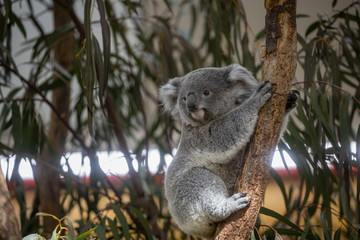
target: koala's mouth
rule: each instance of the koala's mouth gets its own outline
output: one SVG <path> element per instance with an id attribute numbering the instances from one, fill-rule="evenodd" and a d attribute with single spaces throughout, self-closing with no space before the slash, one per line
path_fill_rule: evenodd
<path id="1" fill-rule="evenodd" d="M 205 113 L 204 109 L 198 109 L 198 110 L 191 112 L 190 111 L 190 115 L 195 119 L 198 120 L 202 121 L 200 120 L 204 120 Z"/>

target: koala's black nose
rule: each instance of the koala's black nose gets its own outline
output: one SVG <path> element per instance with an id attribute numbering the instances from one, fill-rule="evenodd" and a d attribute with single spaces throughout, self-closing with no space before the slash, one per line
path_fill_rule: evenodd
<path id="1" fill-rule="evenodd" d="M 187 107 L 189 112 L 195 112 L 197 109 L 197 98 L 195 94 L 193 93 L 189 93 L 191 94 L 188 94 L 186 101 Z"/>

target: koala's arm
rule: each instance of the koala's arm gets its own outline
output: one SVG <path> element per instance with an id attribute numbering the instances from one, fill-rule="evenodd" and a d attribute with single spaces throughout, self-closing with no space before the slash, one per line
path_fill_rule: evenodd
<path id="1" fill-rule="evenodd" d="M 269 99 L 271 95 L 270 91 L 273 86 L 268 82 L 264 82 L 259 84 L 251 97 L 238 107 L 228 113 L 206 125 L 199 127 L 194 127 L 188 126 L 183 129 L 187 132 L 181 142 L 180 147 L 183 145 L 196 157 L 198 156 L 211 162 L 216 163 L 226 163 L 233 158 L 238 151 L 245 147 L 254 131 L 258 116 L 258 111 L 265 103 Z"/>

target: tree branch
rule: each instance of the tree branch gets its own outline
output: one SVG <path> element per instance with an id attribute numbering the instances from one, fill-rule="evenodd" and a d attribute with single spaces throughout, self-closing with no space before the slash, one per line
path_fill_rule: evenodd
<path id="1" fill-rule="evenodd" d="M 263 79 L 277 84 L 276 90 L 279 94 L 273 95 L 269 101 L 260 111 L 257 126 L 254 134 L 246 149 L 243 166 L 238 177 L 235 188 L 236 193 L 245 191 L 252 198 L 250 205 L 246 210 L 237 212 L 233 215 L 224 223 L 219 225 L 215 239 L 249 239 L 252 230 L 256 222 L 264 196 L 267 183 L 268 183 L 272 156 L 278 139 L 285 108 L 287 98 L 284 96 L 290 91 L 290 84 L 295 73 L 296 67 L 296 0 L 265 0 L 266 14 L 265 20 L 266 40 L 266 55 L 264 65 Z"/>

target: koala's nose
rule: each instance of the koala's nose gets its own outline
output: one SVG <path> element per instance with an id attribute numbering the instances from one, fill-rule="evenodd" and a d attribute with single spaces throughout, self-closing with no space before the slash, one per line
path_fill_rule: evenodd
<path id="1" fill-rule="evenodd" d="M 188 94 L 186 102 L 187 106 L 189 112 L 195 112 L 197 109 L 197 98 L 195 94 L 196 93 L 192 93 Z"/>

